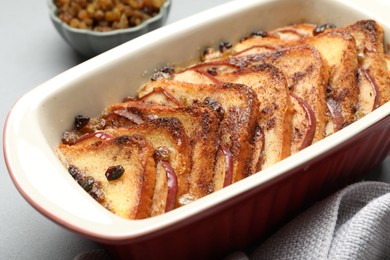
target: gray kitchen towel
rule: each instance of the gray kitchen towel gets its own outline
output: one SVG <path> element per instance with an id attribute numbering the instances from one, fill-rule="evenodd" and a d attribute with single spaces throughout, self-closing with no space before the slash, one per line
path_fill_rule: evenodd
<path id="1" fill-rule="evenodd" d="M 344 259 L 390 259 L 390 184 L 382 182 L 361 182 L 349 186 L 339 191 L 305 211 L 256 248 L 249 256 L 247 252 L 235 252 L 226 257 L 225 260 L 274 259 L 303 259 L 318 260 L 329 259 L 333 260 Z M 73 260 L 103 260 L 110 259 L 104 249 L 82 253 Z"/>
<path id="2" fill-rule="evenodd" d="M 251 255 L 249 259 L 373 259 L 390 259 L 390 184 L 379 182 L 360 182 L 347 187 L 315 205 L 294 219 L 257 248 Z M 248 259 L 244 256 L 236 253 L 226 258 L 231 259 Z"/>

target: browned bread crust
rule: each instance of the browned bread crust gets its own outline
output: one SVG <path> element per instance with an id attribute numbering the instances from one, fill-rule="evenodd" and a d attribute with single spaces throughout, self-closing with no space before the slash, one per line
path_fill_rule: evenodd
<path id="1" fill-rule="evenodd" d="M 111 132 L 116 135 L 127 134 L 125 135 L 135 134 L 139 134 L 143 136 L 157 149 L 164 146 L 169 152 L 169 161 L 176 174 L 178 183 L 178 189 L 176 202 L 176 206 L 178 207 L 183 205 L 181 201 L 182 197 L 188 193 L 190 172 L 192 167 L 191 156 L 191 147 L 189 138 L 186 133 L 184 128 L 179 120 L 175 118 L 157 118 L 157 119 L 146 121 L 142 124 L 131 127 L 112 129 L 106 129 L 105 131 Z"/>
<path id="2" fill-rule="evenodd" d="M 342 29 L 346 30 L 352 34 L 356 41 L 357 50 L 359 55 L 359 62 L 358 79 L 360 91 L 359 108 L 358 107 L 357 117 L 359 118 L 365 115 L 390 100 L 390 78 L 387 76 L 388 72 L 384 53 L 383 40 L 383 28 L 373 20 L 363 20 Z"/>
<path id="3" fill-rule="evenodd" d="M 219 143 L 219 120 L 218 113 L 206 105 L 196 104 L 184 107 L 179 107 L 163 106 L 150 103 L 140 102 L 137 100 L 129 100 L 129 101 L 113 105 L 107 108 L 102 117 L 108 126 L 115 127 L 132 124 L 139 124 L 152 119 L 164 117 L 175 117 L 181 122 L 186 132 L 190 139 L 192 150 L 192 166 L 189 181 L 189 188 L 188 193 L 183 199 L 182 204 L 186 204 L 210 193 L 213 191 L 212 179 L 214 175 L 214 165 Z"/>
<path id="4" fill-rule="evenodd" d="M 127 136 L 136 134 L 141 136 L 151 143 L 155 150 L 166 149 L 168 154 L 167 159 L 169 163 L 172 167 L 177 179 L 177 193 L 175 197 L 174 207 L 178 207 L 183 205 L 189 189 L 189 180 L 192 167 L 192 151 L 190 141 L 181 122 L 176 118 L 172 118 L 168 117 L 152 119 L 139 124 L 129 123 L 132 120 L 123 119 L 124 126 L 109 124 L 113 122 L 107 121 L 103 118 L 99 117 L 93 119 L 87 124 L 79 129 L 73 131 L 77 137 L 76 144 L 87 136 L 95 134 L 105 133 L 115 137 L 123 135 Z M 166 204 L 168 192 L 167 181 L 167 172 L 165 168 L 161 166 L 160 160 L 156 160 L 158 191 L 157 189 L 154 196 L 161 198 L 158 200 L 154 200 L 152 211 L 152 215 L 158 215 L 163 213 L 168 209 Z M 87 141 L 83 141 L 83 144 L 88 144 L 90 138 L 87 138 Z M 97 122 L 97 126 L 92 124 Z M 95 163 L 99 163 L 98 159 Z"/>
<path id="5" fill-rule="evenodd" d="M 358 63 L 356 73 L 358 75 L 357 84 L 359 92 L 358 97 L 358 102 L 355 108 L 353 108 L 356 119 L 360 118 L 373 110 L 379 106 L 382 105 L 390 100 L 390 78 L 386 76 L 387 72 L 386 63 L 384 55 L 383 36 L 383 29 L 375 20 L 362 20 L 348 26 L 339 28 L 327 28 L 324 26 L 319 26 L 316 28 L 325 28 L 324 30 L 317 33 L 319 35 L 311 38 L 322 37 L 322 34 L 327 35 L 334 35 L 334 30 L 345 35 L 350 34 L 354 40 L 355 44 L 356 61 L 352 61 L 352 57 L 348 58 L 348 64 L 353 66 L 351 72 L 355 67 L 355 63 Z M 352 117 L 348 114 L 352 106 L 348 101 L 340 102 L 341 111 L 346 120 L 345 124 L 349 124 Z M 348 88 L 342 87 L 338 97 L 344 96 L 343 91 Z M 325 52 L 321 52 L 322 55 L 328 55 L 329 49 Z M 348 92 L 355 91 L 351 87 Z M 311 33 L 308 26 L 307 34 Z M 316 35 L 316 29 L 311 32 Z M 345 46 L 349 51 L 351 47 Z M 309 37 L 309 44 L 311 40 Z M 348 77 L 352 79 L 349 75 Z M 354 92 L 352 96 L 354 97 Z M 351 54 L 352 52 L 347 53 Z"/>
<path id="6" fill-rule="evenodd" d="M 323 33 L 305 40 L 305 43 L 309 44 L 316 48 L 320 53 L 329 66 L 329 82 L 327 88 L 327 104 L 330 111 L 331 117 L 330 116 L 331 127 L 327 129 L 327 135 L 335 132 L 350 124 L 355 120 L 356 114 L 356 107 L 358 106 L 359 96 L 359 92 L 358 83 L 356 77 L 356 72 L 358 69 L 357 54 L 355 40 L 349 32 L 331 30 L 331 31 Z"/>
<path id="7" fill-rule="evenodd" d="M 318 51 L 314 47 L 307 45 L 299 45 L 281 49 L 276 51 L 231 58 L 230 62 L 241 67 L 256 66 L 259 64 L 271 64 L 278 68 L 286 77 L 290 90 L 307 102 L 315 114 L 316 119 L 315 134 L 312 142 L 319 141 L 325 137 L 325 126 L 327 122 L 326 113 L 326 89 L 328 81 L 328 66 Z"/>
<path id="8" fill-rule="evenodd" d="M 141 87 L 136 98 L 126 98 L 123 102 L 110 106 L 100 116 L 93 118 L 75 117 L 75 130 L 66 132 L 58 149 L 59 157 L 79 184 L 96 200 L 114 213 L 125 218 L 137 219 L 158 215 L 191 202 L 268 167 L 341 129 L 390 100 L 390 56 L 384 53 L 383 30 L 374 20 L 364 20 L 339 29 L 331 25 L 298 24 L 279 28 L 269 32 L 256 32 L 233 46 L 228 42 L 222 42 L 217 50 L 209 49 L 203 53 L 200 63 L 184 68 L 166 67 L 153 75 L 152 79 Z M 131 192 L 125 193 L 130 186 Z"/>
<path id="9" fill-rule="evenodd" d="M 329 83 L 327 89 L 328 122 L 327 131 L 327 135 L 331 134 L 352 123 L 355 119 L 355 115 L 359 97 L 359 89 L 357 86 L 356 72 L 358 69 L 357 54 L 355 40 L 349 32 L 345 31 L 325 29 L 321 31 L 315 25 L 309 24 L 300 24 L 280 28 L 270 32 L 262 36 L 252 36 L 236 45 L 233 49 L 234 56 L 241 56 L 268 52 L 290 46 L 294 46 L 306 44 L 313 46 L 318 50 L 329 68 Z M 318 29 L 319 32 L 315 34 Z"/>
<path id="10" fill-rule="evenodd" d="M 216 74 L 216 78 L 224 82 L 229 82 L 243 84 L 252 88 L 256 94 L 259 100 L 259 110 L 261 115 L 259 120 L 259 124 L 264 135 L 264 141 L 260 140 L 261 154 L 261 160 L 257 157 L 253 158 L 253 165 L 256 166 L 255 172 L 268 167 L 285 158 L 291 154 L 291 143 L 292 115 L 293 113 L 290 98 L 290 93 L 287 86 L 287 82 L 283 74 L 275 67 L 269 64 L 260 64 L 262 65 L 245 70 L 229 73 Z"/>
<path id="11" fill-rule="evenodd" d="M 156 81 L 151 81 L 142 86 L 137 95 L 141 98 L 148 94 L 152 101 L 154 97 L 149 95 L 157 88 L 162 88 L 175 98 L 184 104 L 190 104 L 195 101 L 198 102 L 204 102 L 216 109 L 224 113 L 220 124 L 221 134 L 221 141 L 220 148 L 217 154 L 216 167 L 216 173 L 214 177 L 214 190 L 218 190 L 229 184 L 240 180 L 255 172 L 252 172 L 251 161 L 254 144 L 254 138 L 259 115 L 258 106 L 258 99 L 252 89 L 243 85 L 237 84 L 221 84 L 217 85 L 199 84 L 193 84 L 170 80 L 160 80 Z M 232 169 L 232 179 L 226 182 L 225 178 Z M 154 101 L 159 102 L 160 98 Z"/>
<path id="12" fill-rule="evenodd" d="M 89 138 L 72 145 L 60 144 L 58 151 L 59 157 L 72 175 L 86 191 L 87 191 L 102 205 L 114 213 L 124 218 L 131 219 L 141 219 L 151 216 L 152 202 L 156 180 L 155 173 L 155 162 L 153 158 L 154 148 L 147 140 L 140 135 L 136 135 L 112 137 L 112 139 L 103 139 L 93 136 Z M 117 179 L 113 180 L 108 180 L 106 173 L 110 167 L 119 165 L 124 169 L 123 175 Z"/>

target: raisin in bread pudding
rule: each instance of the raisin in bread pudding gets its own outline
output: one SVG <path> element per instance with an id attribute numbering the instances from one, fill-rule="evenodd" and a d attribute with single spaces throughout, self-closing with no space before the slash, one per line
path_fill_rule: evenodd
<path id="1" fill-rule="evenodd" d="M 265 169 L 342 129 L 389 101 L 390 97 L 390 56 L 384 52 L 383 30 L 379 24 L 372 20 L 363 20 L 340 28 L 330 24 L 317 25 L 305 23 L 280 27 L 267 32 L 257 31 L 233 44 L 223 40 L 216 49 L 208 47 L 202 52 L 197 62 L 165 66 L 153 74 L 150 80 L 140 85 L 136 97 L 127 97 L 121 102 L 111 105 L 94 117 L 75 116 L 74 129 L 64 132 L 63 139 L 57 150 L 59 157 L 77 183 L 100 204 L 117 215 L 129 219 L 139 219 L 156 216 L 190 203 L 254 174 L 262 174 L 261 170 Z"/>
<path id="2" fill-rule="evenodd" d="M 99 134 L 94 134 L 77 141 L 74 145 L 61 144 L 59 148 L 59 152 L 61 160 L 67 167 L 69 172 L 76 181 L 94 198 L 106 208 L 116 214 L 122 217 L 132 219 L 139 219 L 150 217 L 152 213 L 153 196 L 156 183 L 156 169 L 155 162 L 153 158 L 154 148 L 150 142 L 140 135 L 120 135 L 117 137 L 107 133 L 99 132 Z"/>
<path id="3" fill-rule="evenodd" d="M 79 132 L 83 133 L 92 126 L 87 124 L 71 134 L 67 133 L 66 136 L 73 135 L 79 135 L 71 141 L 60 145 L 58 152 L 65 165 L 73 165 L 89 173 L 92 171 L 96 174 L 100 176 L 99 180 L 104 179 L 106 165 L 102 165 L 108 158 L 107 154 L 95 152 L 95 157 L 91 158 L 90 150 L 95 150 L 99 151 L 100 144 L 112 139 L 118 138 L 124 136 L 139 135 L 151 144 L 153 152 L 150 158 L 154 163 L 156 173 L 152 174 L 152 178 L 157 179 L 152 186 L 154 191 L 151 215 L 158 215 L 182 205 L 182 197 L 185 198 L 189 188 L 189 180 L 192 160 L 191 159 L 191 150 L 190 141 L 180 121 L 175 118 L 157 118 L 134 126 L 113 128 L 108 127 L 101 130 L 83 134 L 79 134 Z M 74 162 L 79 155 L 91 160 L 81 165 Z M 139 183 L 142 184 L 149 181 L 149 177 L 141 174 Z M 127 194 L 127 189 L 136 188 L 131 186 L 124 186 L 122 190 L 123 194 Z M 102 193 L 109 193 L 110 185 L 103 187 Z M 112 162 L 119 161 L 118 156 L 113 155 L 111 160 Z M 110 203 L 112 212 L 117 212 L 117 209 Z M 130 199 L 138 200 L 140 198 L 135 196 Z M 94 167 L 89 170 L 88 164 Z M 98 176 L 92 176 L 96 179 Z"/>
<path id="4" fill-rule="evenodd" d="M 100 117 L 100 120 L 96 119 L 93 121 L 100 121 L 102 118 L 105 122 L 105 128 L 111 127 L 113 128 L 141 124 L 146 121 L 152 120 L 157 118 L 172 117 L 177 118 L 182 124 L 186 133 L 190 139 L 191 149 L 192 166 L 190 170 L 189 185 L 189 191 L 183 199 L 188 202 L 183 202 L 183 205 L 202 197 L 214 191 L 212 179 L 214 175 L 214 167 L 209 167 L 214 165 L 220 139 L 219 128 L 219 120 L 218 113 L 206 105 L 198 103 L 194 103 L 188 106 L 176 107 L 169 106 L 169 107 L 147 102 L 142 102 L 132 98 L 128 98 L 125 102 L 112 105 L 108 107 Z"/>

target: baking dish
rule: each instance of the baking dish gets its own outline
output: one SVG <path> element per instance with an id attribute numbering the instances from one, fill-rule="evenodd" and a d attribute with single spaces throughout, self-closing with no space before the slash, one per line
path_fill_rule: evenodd
<path id="1" fill-rule="evenodd" d="M 285 25 L 304 21 L 321 24 L 331 22 L 341 26 L 366 18 L 373 18 L 385 28 L 386 42 L 390 42 L 389 38 L 390 20 L 385 14 L 386 8 L 378 1 L 297 0 L 293 1 L 285 0 L 273 1 L 262 0 L 258 1 L 235 1 L 219 6 L 146 34 L 87 61 L 53 78 L 24 95 L 10 111 L 4 130 L 4 150 L 5 160 L 11 177 L 19 191 L 30 204 L 44 215 L 62 226 L 105 245 L 111 254 L 120 258 L 197 259 L 218 258 L 232 251 L 246 247 L 255 241 L 259 241 L 307 206 L 338 188 L 358 179 L 370 168 L 386 158 L 390 150 L 390 102 L 350 126 L 267 169 L 188 205 L 159 216 L 143 220 L 131 221 L 122 219 L 105 210 L 82 190 L 59 161 L 54 151 L 59 142 L 63 131 L 70 128 L 74 116 L 79 113 L 89 116 L 97 115 L 104 107 L 130 95 L 134 95 L 140 84 L 148 80 L 155 70 L 166 64 L 185 64 L 198 56 L 203 47 L 214 45 L 223 40 L 235 41 L 255 30 L 268 30 Z"/>

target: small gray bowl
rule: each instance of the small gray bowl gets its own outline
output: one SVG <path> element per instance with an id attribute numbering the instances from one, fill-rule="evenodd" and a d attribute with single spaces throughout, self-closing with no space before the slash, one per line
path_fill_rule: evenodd
<path id="1" fill-rule="evenodd" d="M 79 53 L 85 57 L 89 58 L 99 54 L 139 36 L 162 26 L 166 23 L 169 13 L 171 5 L 171 0 L 166 0 L 162 7 L 160 8 L 160 12 L 155 16 L 143 22 L 137 26 L 125 29 L 119 29 L 108 32 L 98 32 L 90 30 L 73 28 L 61 20 L 57 15 L 57 8 L 53 0 L 48 0 L 51 21 L 52 21 L 56 29 L 65 41 Z"/>

